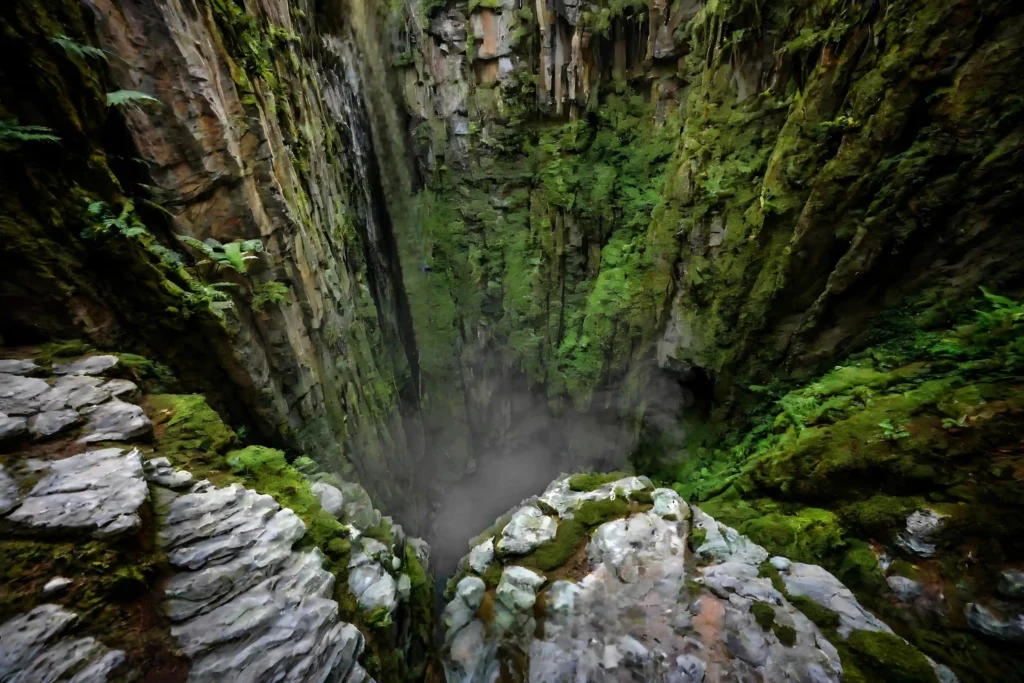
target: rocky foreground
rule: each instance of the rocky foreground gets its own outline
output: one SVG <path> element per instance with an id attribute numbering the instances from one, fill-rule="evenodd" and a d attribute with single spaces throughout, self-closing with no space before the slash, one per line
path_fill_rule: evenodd
<path id="1" fill-rule="evenodd" d="M 104 376 L 119 369 L 117 356 L 88 356 L 72 362 L 41 366 L 28 359 L 0 361 L 0 444 L 8 454 L 0 456 L 0 527 L 4 556 L 19 562 L 13 570 L 34 578 L 7 574 L 36 589 L 3 594 L 6 620 L 0 623 L 0 680 L 12 682 L 137 680 L 147 673 L 147 653 L 120 642 L 121 623 L 75 612 L 96 603 L 95 586 L 120 588 L 128 604 L 156 601 L 148 634 L 164 633 L 170 657 L 185 658 L 187 665 L 167 668 L 160 680 L 223 681 L 358 682 L 372 680 L 358 661 L 364 649 L 364 633 L 340 617 L 338 595 L 349 596 L 367 618 L 386 623 L 409 598 L 404 536 L 395 524 L 386 543 L 362 534 L 383 522 L 364 491 L 355 484 L 297 481 L 308 488 L 343 537 L 334 542 L 333 573 L 321 548 L 306 542 L 307 523 L 271 496 L 235 482 L 217 486 L 160 456 L 161 438 L 154 439 L 154 423 L 139 404 L 140 390 L 132 381 Z M 142 574 L 149 568 L 102 565 L 100 578 L 81 573 L 53 576 L 54 570 L 33 566 L 29 553 L 38 547 L 41 563 L 60 546 L 31 545 L 68 540 L 81 551 L 158 558 L 157 576 L 151 581 Z M 425 543 L 408 539 L 418 562 L 427 562 Z M 336 588 L 336 573 L 346 577 L 347 584 Z M 189 452 L 203 448 L 199 438 Z M 280 478 L 284 459 L 274 472 Z"/>
<path id="2" fill-rule="evenodd" d="M 823 568 L 770 556 L 762 547 L 686 503 L 671 489 L 654 489 L 643 476 L 604 481 L 596 475 L 577 475 L 557 480 L 538 498 L 527 501 L 478 539 L 451 585 L 445 615 L 445 663 L 449 683 L 492 683 L 512 673 L 534 683 L 569 681 L 660 681 L 678 683 L 709 681 L 957 681 L 948 668 L 931 661 L 861 606 L 848 588 Z"/>

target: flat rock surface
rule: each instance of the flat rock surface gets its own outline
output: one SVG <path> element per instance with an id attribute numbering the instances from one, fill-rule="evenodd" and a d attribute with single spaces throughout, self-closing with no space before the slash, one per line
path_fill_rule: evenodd
<path id="1" fill-rule="evenodd" d="M 25 614 L 15 617 L 0 625 L 0 679 L 6 683 L 38 683 L 69 679 L 75 683 L 98 683 L 108 680 L 108 676 L 125 661 L 124 652 L 110 649 L 92 638 L 79 638 L 63 635 L 78 619 L 74 613 L 56 604 L 42 604 Z"/>
<path id="2" fill-rule="evenodd" d="M 102 441 L 128 441 L 150 435 L 153 429 L 152 423 L 140 406 L 113 399 L 86 412 L 89 421 L 84 430 L 84 434 L 79 440 L 82 444 Z"/>
<path id="3" fill-rule="evenodd" d="M 337 603 L 333 601 L 334 576 L 322 568 L 323 557 L 318 550 L 296 552 L 291 546 L 306 533 L 303 522 L 289 509 L 280 507 L 270 496 L 262 495 L 236 484 L 219 489 L 200 481 L 189 493 L 178 494 L 164 488 L 157 489 L 156 507 L 161 526 L 158 539 L 176 572 L 166 584 L 165 610 L 172 622 L 171 632 L 192 662 L 189 681 L 219 683 L 229 680 L 274 681 L 359 681 L 369 679 L 357 662 L 363 647 L 363 636 L 354 626 L 340 622 Z M 155 484 L 177 475 L 167 463 L 159 462 L 147 469 Z"/>
<path id="4" fill-rule="evenodd" d="M 108 355 L 96 355 L 82 358 L 66 363 L 54 364 L 53 369 L 53 373 L 57 375 L 96 375 L 101 374 L 106 371 L 115 366 L 119 361 L 116 356 Z"/>
<path id="5" fill-rule="evenodd" d="M 6 516 L 7 521 L 44 531 L 59 532 L 73 531 L 90 533 L 99 538 L 132 532 L 140 528 L 139 508 L 148 496 L 139 451 L 109 448 L 88 452 L 57 460 L 28 460 L 24 465 L 39 479 L 16 508 Z"/>
<path id="6" fill-rule="evenodd" d="M 34 361 L 26 359 L 0 359 L 0 373 L 16 375 L 28 375 L 39 369 Z"/>

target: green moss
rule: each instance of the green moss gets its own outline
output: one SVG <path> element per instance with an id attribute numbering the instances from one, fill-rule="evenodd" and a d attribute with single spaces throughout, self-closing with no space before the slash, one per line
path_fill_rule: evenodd
<path id="1" fill-rule="evenodd" d="M 492 562 L 481 576 L 485 583 L 488 589 L 496 588 L 500 581 L 503 571 L 503 565 L 499 562 Z"/>
<path id="2" fill-rule="evenodd" d="M 34 358 L 40 365 L 49 366 L 66 359 L 83 355 L 95 350 L 89 344 L 81 340 L 72 340 L 68 341 L 52 342 L 40 345 L 37 349 Z"/>
<path id="3" fill-rule="evenodd" d="M 699 548 L 703 545 L 706 539 L 707 533 L 705 529 L 694 526 L 690 529 L 689 542 L 691 550 L 695 552 Z"/>
<path id="4" fill-rule="evenodd" d="M 379 607 L 369 614 L 366 618 L 367 625 L 375 629 L 383 629 L 391 626 L 392 622 L 392 618 L 389 610 L 385 607 Z"/>
<path id="5" fill-rule="evenodd" d="M 221 419 L 219 415 L 208 404 L 204 396 L 196 394 L 159 394 L 148 397 L 149 412 L 156 423 L 162 426 L 158 441 L 161 453 L 169 454 L 182 453 L 193 451 L 208 455 L 222 452 L 235 441 L 235 434 Z"/>
<path id="6" fill-rule="evenodd" d="M 793 647 L 796 643 L 797 631 L 792 627 L 776 623 L 772 625 L 772 630 L 781 644 L 788 647 Z"/>
<path id="7" fill-rule="evenodd" d="M 839 514 L 845 524 L 863 533 L 885 539 L 904 526 L 907 515 L 921 506 L 921 500 L 912 498 L 899 498 L 882 494 L 877 494 L 866 500 L 853 502 L 840 508 Z"/>
<path id="8" fill-rule="evenodd" d="M 651 491 L 645 490 L 638 490 L 631 493 L 629 497 L 632 501 L 645 505 L 651 505 L 653 502 Z"/>
<path id="9" fill-rule="evenodd" d="M 628 515 L 630 511 L 629 503 L 621 498 L 582 501 L 573 511 L 574 519 L 587 526 L 597 526 L 613 519 L 624 517 Z"/>
<path id="10" fill-rule="evenodd" d="M 528 555 L 514 560 L 515 564 L 545 572 L 550 572 L 564 565 L 589 539 L 589 530 L 586 521 L 580 519 L 578 513 L 575 519 L 560 519 L 555 539 L 543 543 Z"/>
<path id="11" fill-rule="evenodd" d="M 937 683 L 938 679 L 932 667 L 921 652 L 899 637 L 885 632 L 853 631 L 846 641 L 847 647 L 854 657 L 858 669 L 877 680 L 884 680 L 896 683 Z"/>
<path id="12" fill-rule="evenodd" d="M 570 476 L 569 481 L 569 486 L 570 490 L 578 492 L 588 492 L 596 490 L 602 486 L 619 480 L 626 476 L 623 472 L 613 472 L 611 473 L 581 473 Z"/>
<path id="13" fill-rule="evenodd" d="M 800 610 L 803 614 L 820 628 L 824 630 L 838 628 L 840 621 L 839 614 L 821 605 L 810 598 L 803 596 L 797 596 L 787 595 L 787 598 L 793 606 Z"/>
<path id="14" fill-rule="evenodd" d="M 146 392 L 155 393 L 171 389 L 178 382 L 172 370 L 165 365 L 136 354 L 124 353 L 118 353 L 119 368 L 123 368 L 130 378 L 140 384 Z"/>
<path id="15" fill-rule="evenodd" d="M 775 608 L 767 603 L 755 601 L 750 605 L 750 611 L 754 616 L 756 621 L 761 628 L 766 631 L 770 629 L 775 623 Z"/>

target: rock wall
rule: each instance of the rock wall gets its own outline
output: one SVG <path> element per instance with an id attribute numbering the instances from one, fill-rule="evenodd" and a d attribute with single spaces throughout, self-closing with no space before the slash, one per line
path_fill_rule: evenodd
<path id="1" fill-rule="evenodd" d="M 229 412 L 233 420 L 281 444 L 300 448 L 334 471 L 356 475 L 393 510 L 417 520 L 423 501 L 415 491 L 419 443 L 414 412 L 418 397 L 417 355 L 405 307 L 399 267 L 367 112 L 351 26 L 317 10 L 313 3 L 264 2 L 98 3 L 12 3 L 3 9 L 9 62 L 29 65 L 23 74 L 5 69 L 5 116 L 44 127 L 60 141 L 4 138 L 11 181 L 5 233 L 4 336 L 12 343 L 85 336 L 97 343 L 152 350 Z"/>
<path id="2" fill-rule="evenodd" d="M 692 392 L 694 377 L 711 376 L 718 404 L 738 415 L 751 397 L 745 388 L 782 377 L 807 376 L 863 344 L 879 313 L 912 304 L 947 323 L 977 295 L 979 284 L 1011 292 L 1020 290 L 1019 185 L 1020 90 L 1012 78 L 1020 57 L 1020 9 L 1010 2 L 819 3 L 525 3 L 509 2 L 409 2 L 393 48 L 395 66 L 404 74 L 406 107 L 425 186 L 419 197 L 420 223 L 412 233 L 398 233 L 406 280 L 421 356 L 427 406 L 461 417 L 446 425 L 449 444 L 471 442 L 483 421 L 479 405 L 509 405 L 496 388 L 521 375 L 558 410 L 575 407 L 624 413 L 627 434 L 663 393 L 679 404 L 678 382 Z M 431 386 L 457 387 L 461 393 L 430 391 Z"/>

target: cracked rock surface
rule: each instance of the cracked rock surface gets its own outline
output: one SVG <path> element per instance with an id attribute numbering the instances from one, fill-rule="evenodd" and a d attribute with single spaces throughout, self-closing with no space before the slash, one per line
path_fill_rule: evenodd
<path id="1" fill-rule="evenodd" d="M 172 622 L 171 633 L 192 662 L 189 680 L 196 682 L 232 680 L 261 681 L 361 681 L 369 678 L 357 662 L 363 647 L 363 635 L 353 626 L 340 621 L 337 603 L 332 598 L 335 577 L 324 569 L 320 550 L 294 551 L 291 546 L 305 534 L 305 526 L 292 510 L 282 507 L 272 498 L 235 484 L 219 489 L 204 481 L 194 484 L 187 493 L 176 493 L 165 485 L 184 486 L 186 477 L 161 460 L 147 466 L 149 479 L 161 487 L 154 490 L 160 523 L 159 540 L 176 572 L 165 586 L 165 610 Z"/>
<path id="2" fill-rule="evenodd" d="M 66 633 L 79 621 L 76 614 L 56 604 L 42 604 L 25 614 L 14 617 L 0 625 L 0 679 L 6 683 L 37 683 L 61 680 L 76 683 L 99 683 L 108 680 L 108 675 L 125 661 L 124 652 L 110 649 L 91 637 L 76 637 Z"/>
<path id="3" fill-rule="evenodd" d="M 772 556 L 748 538 L 684 502 L 672 489 L 654 489 L 649 482 L 629 477 L 584 493 L 571 490 L 564 478 L 553 483 L 539 499 L 560 512 L 556 524 L 565 524 L 578 505 L 624 496 L 634 504 L 589 528 L 571 562 L 546 574 L 516 564 L 530 558 L 498 555 L 503 568 L 498 583 L 487 585 L 478 573 L 494 574 L 481 559 L 486 541 L 479 541 L 461 566 L 464 576 L 455 586 L 445 612 L 446 635 L 443 656 L 449 683 L 495 683 L 503 670 L 535 683 L 566 681 L 643 681 L 698 683 L 702 681 L 803 681 L 819 683 L 843 681 L 843 664 L 834 641 L 845 641 L 854 634 L 877 633 L 901 643 L 889 627 L 865 609 L 839 580 L 822 568 Z M 825 632 L 796 605 L 798 595 L 838 614 L 838 628 Z M 954 674 L 910 648 L 925 671 L 933 670 L 938 681 L 955 682 Z M 769 563 L 779 578 L 764 573 Z"/>

